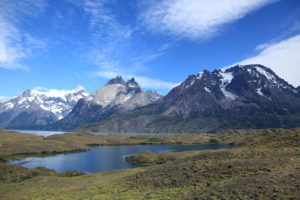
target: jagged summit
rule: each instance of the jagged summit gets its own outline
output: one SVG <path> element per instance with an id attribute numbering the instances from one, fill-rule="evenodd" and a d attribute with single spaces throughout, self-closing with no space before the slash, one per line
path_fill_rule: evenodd
<path id="1" fill-rule="evenodd" d="M 158 91 L 154 90 L 149 90 L 145 92 L 145 95 L 148 100 L 152 103 L 152 102 L 156 102 L 162 98 L 163 96 L 160 94 L 156 92 Z"/>
<path id="2" fill-rule="evenodd" d="M 32 89 L 29 89 L 25 90 L 22 94 L 22 96 L 26 97 L 24 96 L 28 97 L 32 95 L 33 95 L 33 90 Z"/>
<path id="3" fill-rule="evenodd" d="M 122 77 L 123 76 L 118 76 L 108 81 L 109 82 L 105 85 L 119 84 L 125 85 L 126 84 Z"/>
<path id="4" fill-rule="evenodd" d="M 130 92 L 134 91 L 136 93 L 141 93 L 142 91 L 139 85 L 135 80 L 136 79 L 132 78 L 131 79 L 127 81 L 126 85 L 127 87 L 127 91 Z"/>
<path id="5" fill-rule="evenodd" d="M 128 87 L 135 87 L 140 86 L 138 84 L 133 77 L 132 78 L 128 80 L 126 84 L 127 84 Z"/>
<path id="6" fill-rule="evenodd" d="M 78 85 L 75 89 L 74 91 L 78 92 L 81 91 L 85 91 L 85 89 L 82 85 Z"/>
<path id="7" fill-rule="evenodd" d="M 140 92 L 138 93 L 142 92 L 142 91 L 139 85 L 135 80 L 133 77 L 126 82 L 123 80 L 122 76 L 116 76 L 116 77 L 108 81 L 109 82 L 105 85 L 113 85 L 118 84 L 123 85 L 127 87 L 127 92 L 135 91 L 136 92 Z"/>

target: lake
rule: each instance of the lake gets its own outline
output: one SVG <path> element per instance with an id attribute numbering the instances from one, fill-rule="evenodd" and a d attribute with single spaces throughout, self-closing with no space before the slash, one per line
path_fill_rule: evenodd
<path id="1" fill-rule="evenodd" d="M 46 137 L 51 135 L 58 134 L 72 133 L 73 132 L 59 131 L 51 131 L 33 130 L 9 130 L 11 131 L 15 131 L 20 132 L 25 134 L 29 134 L 38 135 Z M 157 136 L 166 136 L 179 135 L 175 133 L 118 133 L 116 134 L 125 135 L 133 135 L 131 136 L 138 135 Z M 100 132 L 89 132 L 90 134 L 99 135 L 111 134 L 112 133 Z"/>
<path id="2" fill-rule="evenodd" d="M 38 166 L 42 166 L 51 169 L 53 169 L 59 172 L 65 172 L 71 170 L 80 170 L 89 173 L 99 172 L 109 170 L 121 169 L 126 168 L 135 168 L 141 166 L 134 165 L 126 162 L 125 159 L 126 156 L 138 153 L 143 151 L 148 150 L 152 152 L 164 152 L 175 151 L 177 152 L 193 150 L 219 149 L 222 148 L 229 148 L 233 147 L 229 145 L 207 144 L 200 145 L 141 145 L 107 146 L 99 146 L 93 147 L 90 151 L 71 153 L 59 154 L 51 156 L 43 157 L 29 157 L 24 159 L 16 160 L 12 160 L 8 162 L 11 164 L 16 164 L 28 168 L 33 168 Z"/>

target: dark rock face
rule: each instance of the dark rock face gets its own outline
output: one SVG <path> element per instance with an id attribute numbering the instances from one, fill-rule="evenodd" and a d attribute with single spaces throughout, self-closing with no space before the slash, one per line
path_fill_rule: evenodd
<path id="1" fill-rule="evenodd" d="M 23 129 L 29 129 L 33 128 L 38 125 L 48 124 L 58 120 L 57 119 L 56 117 L 53 113 L 41 110 L 30 110 L 26 111 L 26 110 L 16 112 L 16 111 L 11 110 L 11 111 L 4 112 L 0 114 L 0 122 L 1 126 L 6 128 Z"/>
<path id="2" fill-rule="evenodd" d="M 261 65 L 238 65 L 224 70 L 204 71 L 196 75 L 191 75 L 181 84 L 170 91 L 167 95 L 157 102 L 132 111 L 86 127 L 84 128 L 95 131 L 138 132 L 214 132 L 227 129 L 252 128 L 287 128 L 300 126 L 300 95 L 298 90 L 279 77 L 271 70 Z"/>
<path id="3" fill-rule="evenodd" d="M 132 92 L 137 93 L 142 93 L 142 91 L 140 87 L 137 82 L 136 82 L 134 78 L 131 78 L 131 79 L 127 81 L 126 85 L 128 89 L 127 90 L 128 93 Z"/>
<path id="4" fill-rule="evenodd" d="M 118 84 L 126 85 L 124 84 L 126 84 L 122 77 L 121 76 L 117 76 L 117 77 L 112 79 L 109 81 L 108 81 L 107 85 Z"/>

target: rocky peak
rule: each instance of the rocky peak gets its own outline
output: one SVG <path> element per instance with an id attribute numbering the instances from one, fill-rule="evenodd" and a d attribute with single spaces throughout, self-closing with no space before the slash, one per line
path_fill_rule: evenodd
<path id="1" fill-rule="evenodd" d="M 29 97 L 33 95 L 33 90 L 29 89 L 28 89 L 22 93 L 22 96 L 27 97 Z"/>
<path id="2" fill-rule="evenodd" d="M 74 92 L 86 92 L 84 87 L 82 85 L 78 85 L 74 90 Z"/>
<path id="3" fill-rule="evenodd" d="M 114 78 L 109 81 L 108 82 L 106 85 L 119 84 L 125 85 L 126 84 L 122 77 L 123 76 L 118 76 Z"/>
<path id="4" fill-rule="evenodd" d="M 266 97 L 266 98 L 270 97 L 271 93 L 276 93 L 276 90 L 284 90 L 293 93 L 298 93 L 296 88 L 295 88 L 279 77 L 270 69 L 262 65 L 252 64 L 254 65 L 237 65 L 229 68 L 216 70 L 212 71 L 205 70 L 201 72 L 196 75 L 189 75 L 187 79 L 179 86 L 174 88 L 170 93 L 170 98 L 174 98 L 183 95 L 197 93 L 201 96 L 205 94 L 209 94 L 218 100 L 232 101 L 247 94 L 249 96 Z"/>
<path id="5" fill-rule="evenodd" d="M 155 102 L 162 98 L 163 96 L 158 93 L 156 92 L 158 91 L 153 90 L 149 90 L 145 92 L 146 99 L 151 103 Z"/>
<path id="6" fill-rule="evenodd" d="M 138 87 L 139 86 L 137 82 L 136 82 L 134 78 L 132 78 L 128 80 L 126 84 L 128 87 Z"/>
<path id="7" fill-rule="evenodd" d="M 133 98 L 135 98 L 136 94 L 140 94 L 143 92 L 142 91 L 139 85 L 135 80 L 136 79 L 132 78 L 125 83 L 121 76 L 119 76 L 111 80 L 107 84 L 100 88 L 95 92 L 86 98 L 85 99 L 86 101 L 93 102 L 104 107 L 110 106 L 121 105 Z"/>
<path id="8" fill-rule="evenodd" d="M 226 89 L 234 91 L 239 96 L 243 95 L 250 91 L 257 94 L 261 96 L 270 96 L 272 90 L 276 89 L 283 90 L 288 90 L 293 93 L 295 92 L 295 88 L 284 80 L 279 77 L 270 69 L 262 65 L 237 65 L 233 67 L 226 69 L 224 73 L 228 73 L 232 75 L 232 79 L 230 83 Z"/>
<path id="9" fill-rule="evenodd" d="M 135 80 L 134 78 L 130 78 L 132 79 L 128 80 L 126 84 L 127 88 L 127 92 L 129 93 L 133 92 L 137 93 L 141 93 L 142 91 L 139 85 Z"/>

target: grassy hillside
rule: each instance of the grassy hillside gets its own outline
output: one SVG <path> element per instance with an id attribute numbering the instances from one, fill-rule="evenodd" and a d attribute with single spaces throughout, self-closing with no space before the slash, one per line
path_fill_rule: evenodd
<path id="1" fill-rule="evenodd" d="M 144 153 L 144 163 L 153 164 L 148 167 L 124 170 L 117 170 L 85 175 L 75 172 L 67 174 L 41 168 L 31 170 L 2 163 L 0 165 L 0 199 L 121 199 L 127 200 L 132 199 L 185 199 L 189 200 L 202 199 L 299 199 L 300 193 L 300 129 L 285 130 L 281 129 L 254 131 L 239 130 L 210 136 L 206 135 L 202 141 L 207 142 L 231 143 L 235 141 L 240 145 L 238 148 L 230 149 L 154 154 L 150 152 Z M 84 137 L 74 135 L 70 138 L 64 134 L 62 142 L 66 142 Z M 34 138 L 39 142 L 46 140 L 57 142 L 57 136 L 43 139 Z M 1 149 L 7 144 L 1 139 Z M 188 140 L 191 136 L 177 136 Z M 173 142 L 181 142 L 177 139 L 173 138 Z M 86 139 L 85 144 L 91 141 Z M 137 137 L 141 140 L 138 136 L 127 136 L 131 137 Z M 154 138 L 164 140 L 164 138 Z M 155 162 L 157 158 L 160 162 Z"/>

